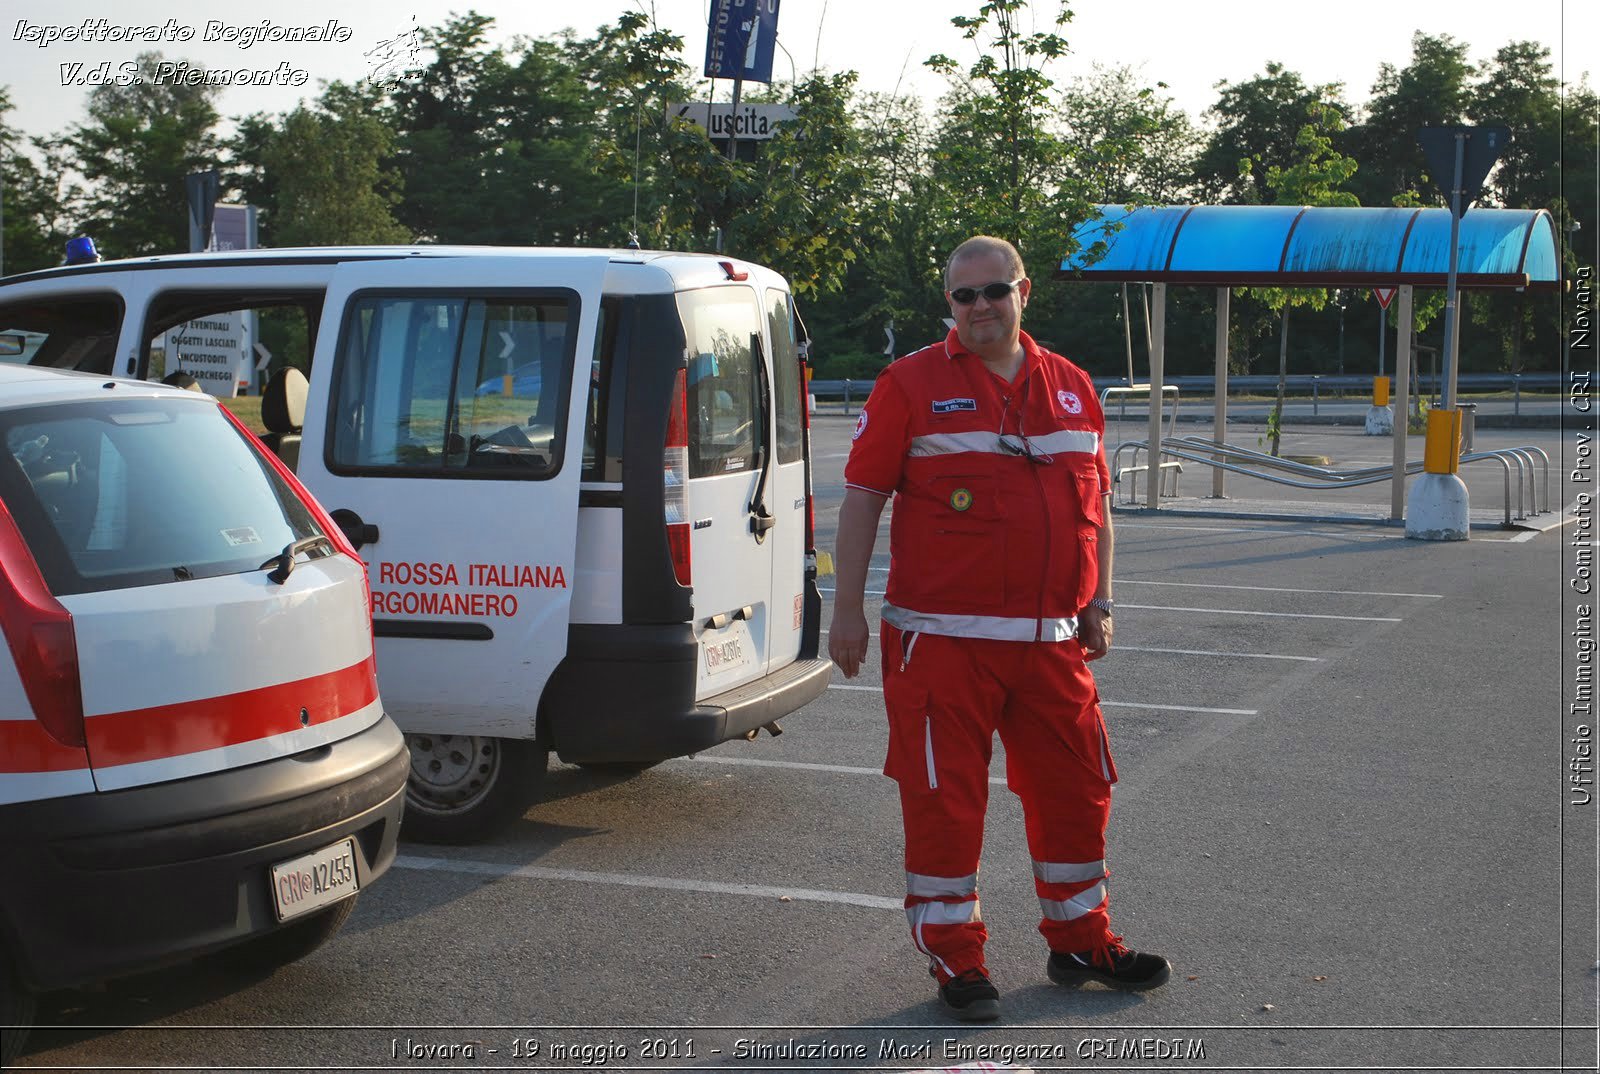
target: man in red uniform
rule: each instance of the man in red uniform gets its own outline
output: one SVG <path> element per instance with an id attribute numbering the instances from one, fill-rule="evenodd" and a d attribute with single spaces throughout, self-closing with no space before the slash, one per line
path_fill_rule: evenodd
<path id="1" fill-rule="evenodd" d="M 915 946 L 928 957 L 946 1009 L 964 1020 L 997 1018 L 998 994 L 987 975 L 977 882 L 994 731 L 1006 746 L 1008 784 L 1023 802 L 1052 981 L 1069 986 L 1093 980 L 1121 989 L 1152 989 L 1169 978 L 1166 959 L 1129 950 L 1109 928 L 1104 837 L 1115 774 L 1089 661 L 1107 654 L 1112 638 L 1112 540 L 1103 417 L 1088 374 L 1065 358 L 1042 349 L 1019 327 L 1031 286 L 1014 246 L 982 235 L 958 245 L 946 267 L 946 295 L 955 326 L 943 342 L 904 357 L 880 374 L 857 423 L 838 523 L 835 609 L 830 631 L 830 655 L 848 678 L 856 676 L 868 649 L 863 590 L 883 505 L 892 495 L 891 560 L 880 636 L 889 742 L 885 773 L 899 783 L 905 831 L 906 909 Z"/>

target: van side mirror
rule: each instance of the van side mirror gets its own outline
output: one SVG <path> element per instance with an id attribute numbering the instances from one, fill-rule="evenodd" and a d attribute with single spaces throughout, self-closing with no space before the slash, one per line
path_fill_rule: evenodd
<path id="1" fill-rule="evenodd" d="M 0 334 L 0 357 L 16 357 L 24 353 L 26 342 L 26 337 L 17 333 Z"/>

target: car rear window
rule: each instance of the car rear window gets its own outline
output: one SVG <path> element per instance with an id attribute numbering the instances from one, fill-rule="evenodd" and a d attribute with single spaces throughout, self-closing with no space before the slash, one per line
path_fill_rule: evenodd
<path id="1" fill-rule="evenodd" d="M 322 534 L 305 505 L 211 401 L 198 399 L 112 399 L 0 411 L 0 435 L 6 450 L 0 458 L 0 495 L 31 549 L 52 591 L 59 596 L 256 571 L 293 541 Z"/>

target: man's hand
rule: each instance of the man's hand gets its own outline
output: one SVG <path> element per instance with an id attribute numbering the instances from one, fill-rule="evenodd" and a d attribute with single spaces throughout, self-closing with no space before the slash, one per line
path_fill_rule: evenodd
<path id="1" fill-rule="evenodd" d="M 1087 661 L 1092 661 L 1107 655 L 1111 646 L 1113 631 L 1113 624 L 1111 615 L 1097 607 L 1090 606 L 1080 610 L 1077 636 Z"/>
<path id="2" fill-rule="evenodd" d="M 846 678 L 855 678 L 867 655 L 869 640 L 868 624 L 863 613 L 848 614 L 836 608 L 829 630 L 829 650 L 831 658 Z"/>

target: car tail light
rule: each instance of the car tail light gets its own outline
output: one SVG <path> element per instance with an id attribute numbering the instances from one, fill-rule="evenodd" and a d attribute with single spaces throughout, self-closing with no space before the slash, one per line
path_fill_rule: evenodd
<path id="1" fill-rule="evenodd" d="M 50 592 L 22 536 L 8 510 L 0 502 L 0 625 L 12 653 L 16 668 L 39 724 L 61 746 L 82 749 L 86 747 L 84 716 L 76 642 L 71 615 Z"/>
<path id="2" fill-rule="evenodd" d="M 663 459 L 663 492 L 665 527 L 673 567 L 677 582 L 686 587 L 692 584 L 690 541 L 691 527 L 688 511 L 688 432 L 686 370 L 679 370 L 676 375 L 670 404 Z"/>

